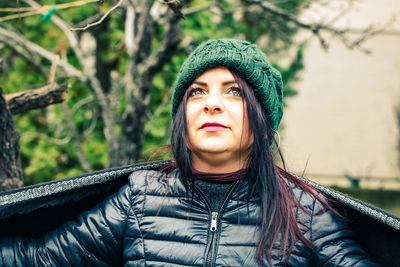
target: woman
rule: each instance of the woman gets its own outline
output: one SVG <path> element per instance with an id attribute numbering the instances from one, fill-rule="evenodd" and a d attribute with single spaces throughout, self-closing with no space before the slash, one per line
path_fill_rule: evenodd
<path id="1" fill-rule="evenodd" d="M 172 107 L 173 123 L 171 143 L 175 161 L 157 172 L 146 170 L 131 173 L 129 183 L 121 187 L 119 191 L 76 219 L 35 239 L 7 238 L 0 241 L 1 253 L 0 266 L 84 266 L 88 265 L 103 266 L 123 265 L 132 266 L 376 266 L 356 242 L 356 236 L 339 216 L 327 203 L 318 192 L 298 179 L 275 166 L 271 146 L 282 115 L 282 85 L 279 73 L 270 66 L 263 53 L 255 46 L 243 41 L 223 39 L 206 42 L 197 48 L 184 63 L 176 81 Z"/>

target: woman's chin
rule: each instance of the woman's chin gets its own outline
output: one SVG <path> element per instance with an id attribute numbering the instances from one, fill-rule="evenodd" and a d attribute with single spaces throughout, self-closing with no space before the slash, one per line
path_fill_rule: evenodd
<path id="1" fill-rule="evenodd" d="M 221 162 L 228 161 L 236 159 L 238 155 L 240 155 L 241 154 L 237 151 L 229 147 L 225 146 L 221 146 L 221 144 L 217 145 L 211 146 L 208 146 L 199 148 L 194 151 L 192 150 L 193 153 L 199 158 L 205 159 L 217 162 Z"/>
<path id="2" fill-rule="evenodd" d="M 199 146 L 191 148 L 198 151 L 202 153 L 211 153 L 216 154 L 220 153 L 222 154 L 230 151 L 233 148 L 230 148 L 227 144 L 222 141 L 224 140 L 214 140 L 206 142 L 203 144 L 199 144 Z"/>

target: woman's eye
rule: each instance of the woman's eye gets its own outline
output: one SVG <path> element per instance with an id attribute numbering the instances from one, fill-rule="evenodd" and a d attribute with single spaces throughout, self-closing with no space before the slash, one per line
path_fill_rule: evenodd
<path id="1" fill-rule="evenodd" d="M 227 94 L 231 94 L 235 96 L 242 96 L 241 89 L 237 87 L 232 87 L 228 89 Z"/>
<path id="2" fill-rule="evenodd" d="M 189 97 L 191 97 L 199 95 L 204 95 L 205 93 L 203 89 L 199 88 L 192 88 L 189 93 L 188 96 Z"/>

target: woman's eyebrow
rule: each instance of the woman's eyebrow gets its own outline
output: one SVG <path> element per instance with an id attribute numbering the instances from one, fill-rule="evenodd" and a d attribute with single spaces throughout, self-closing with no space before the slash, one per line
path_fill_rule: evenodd
<path id="1" fill-rule="evenodd" d="M 234 80 L 230 81 L 223 82 L 223 85 L 236 84 L 238 83 Z"/>
<path id="2" fill-rule="evenodd" d="M 207 86 L 207 83 L 205 82 L 198 81 L 194 81 L 193 84 L 199 84 L 197 85 Z M 234 84 L 238 83 L 234 80 L 230 81 L 226 81 L 221 84 L 223 85 L 227 85 L 235 83 Z"/>
<path id="3" fill-rule="evenodd" d="M 198 81 L 194 81 L 193 84 L 198 84 L 199 85 L 206 86 L 207 84 L 208 83 Z"/>

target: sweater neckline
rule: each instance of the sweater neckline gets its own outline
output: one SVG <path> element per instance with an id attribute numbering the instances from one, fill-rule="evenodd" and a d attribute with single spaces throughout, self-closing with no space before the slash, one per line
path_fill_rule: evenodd
<path id="1" fill-rule="evenodd" d="M 203 172 L 193 169 L 193 174 L 200 180 L 212 183 L 232 183 L 245 177 L 246 173 L 247 173 L 247 169 L 239 169 L 238 171 L 226 173 L 219 173 Z"/>

